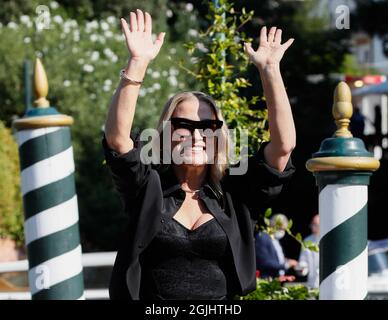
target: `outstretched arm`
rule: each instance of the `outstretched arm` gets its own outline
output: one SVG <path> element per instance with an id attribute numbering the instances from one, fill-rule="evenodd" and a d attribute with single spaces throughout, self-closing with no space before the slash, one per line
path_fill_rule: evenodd
<path id="1" fill-rule="evenodd" d="M 267 104 L 270 135 L 271 139 L 269 144 L 265 147 L 264 152 L 266 162 L 272 167 L 282 172 L 285 168 L 296 142 L 296 136 L 294 123 L 291 108 L 280 71 L 280 62 L 286 50 L 293 43 L 294 39 L 290 39 L 281 45 L 281 36 L 282 30 L 272 26 L 267 36 L 267 27 L 262 27 L 260 35 L 260 43 L 259 47 L 256 51 L 252 48 L 250 43 L 245 43 L 245 49 L 251 61 L 255 64 L 259 71 Z"/>
<path id="2" fill-rule="evenodd" d="M 146 11 L 145 15 L 140 9 L 136 13 L 130 12 L 130 27 L 124 19 L 121 19 L 122 28 L 126 41 L 130 56 L 125 72 L 130 79 L 137 81 L 142 81 L 149 63 L 158 54 L 163 43 L 164 33 L 160 33 L 154 43 L 152 40 L 152 21 L 151 17 Z M 105 126 L 105 134 L 108 144 L 112 149 L 121 154 L 128 153 L 133 147 L 133 142 L 129 136 L 132 126 L 140 86 L 136 84 L 132 84 L 122 79 L 111 101 Z"/>

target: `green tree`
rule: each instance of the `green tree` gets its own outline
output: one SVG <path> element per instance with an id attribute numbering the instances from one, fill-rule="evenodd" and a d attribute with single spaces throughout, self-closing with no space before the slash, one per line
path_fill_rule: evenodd
<path id="1" fill-rule="evenodd" d="M 206 16 L 207 22 L 207 29 L 199 34 L 198 38 L 186 44 L 191 62 L 190 66 L 186 66 L 184 62 L 179 63 L 181 67 L 197 81 L 201 89 L 211 95 L 220 107 L 229 127 L 247 129 L 249 133 L 249 148 L 251 152 L 258 149 L 261 142 L 270 138 L 266 127 L 267 115 L 267 110 L 256 106 L 259 96 L 255 95 L 249 98 L 240 93 L 242 89 L 252 85 L 245 76 L 248 64 L 248 59 L 243 49 L 243 43 L 252 41 L 240 30 L 245 23 L 252 19 L 253 11 L 247 12 L 243 9 L 236 11 L 233 6 L 225 0 L 220 0 L 218 7 L 208 1 L 209 11 Z"/>
<path id="2" fill-rule="evenodd" d="M 20 188 L 19 160 L 17 143 L 12 135 L 11 130 L 5 127 L 2 121 L 0 121 L 0 237 L 6 237 L 16 241 L 17 245 L 22 245 L 24 241 L 23 224 L 23 219 L 22 200 Z"/>
<path id="3" fill-rule="evenodd" d="M 197 20 L 195 9 L 171 5 L 165 0 L 157 0 L 157 4 L 136 0 L 129 4 L 117 1 L 98 5 L 91 1 L 79 2 L 80 14 L 71 9 L 72 1 L 32 1 L 23 8 L 23 1 L 15 1 L 19 10 L 13 11 L 11 20 L 4 17 L 0 26 L 0 36 L 2 40 L 0 46 L 0 95 L 1 101 L 0 118 L 10 128 L 13 116 L 20 116 L 24 115 L 22 72 L 23 61 L 27 58 L 33 61 L 36 56 L 41 57 L 47 73 L 49 82 L 49 102 L 63 113 L 74 117 L 75 123 L 71 128 L 75 158 L 77 191 L 79 203 L 81 233 L 84 250 L 113 250 L 118 234 L 125 225 L 126 218 L 122 212 L 119 199 L 113 188 L 108 170 L 103 164 L 103 156 L 101 144 L 102 130 L 110 100 L 119 81 L 119 72 L 126 64 L 128 57 L 127 48 L 120 28 L 119 17 L 128 17 L 129 11 L 137 8 L 148 9 L 153 16 L 154 32 L 165 31 L 167 35 L 161 54 L 156 63 L 151 64 L 140 92 L 135 122 L 139 129 L 155 126 L 162 107 L 169 96 L 178 90 L 185 90 L 189 84 L 184 73 L 171 64 L 171 60 L 178 60 L 185 54 L 183 44 L 190 35 L 184 30 L 196 29 Z M 38 4 L 47 6 L 49 10 L 48 28 L 38 29 L 35 22 L 39 14 L 34 11 Z M 175 28 L 176 23 L 182 28 L 182 35 L 170 35 L 169 28 Z M 173 19 L 174 12 L 185 10 L 185 19 Z"/>

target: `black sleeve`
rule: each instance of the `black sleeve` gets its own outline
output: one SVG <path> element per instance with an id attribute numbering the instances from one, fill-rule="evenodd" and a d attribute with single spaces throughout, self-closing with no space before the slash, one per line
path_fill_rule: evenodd
<path id="1" fill-rule="evenodd" d="M 268 207 L 271 203 L 280 193 L 284 184 L 290 179 L 296 168 L 292 165 L 291 156 L 284 170 L 281 172 L 266 163 L 264 155 L 264 149 L 268 142 L 261 143 L 261 146 L 257 153 L 248 158 L 248 168 L 246 173 L 242 175 L 228 175 L 227 178 L 229 181 L 228 185 L 230 185 L 232 190 L 238 194 L 242 200 L 248 204 L 251 209 L 252 219 L 257 220 L 260 212 Z"/>
<path id="2" fill-rule="evenodd" d="M 141 144 L 137 135 L 137 137 L 131 134 L 131 137 L 134 142 L 134 148 L 128 152 L 120 155 L 108 146 L 105 135 L 103 136 L 102 143 L 104 151 L 106 163 L 110 170 L 113 180 L 116 189 L 124 199 L 133 198 L 137 197 L 137 196 L 147 182 L 151 171 L 151 165 L 143 163 L 140 158 Z"/>

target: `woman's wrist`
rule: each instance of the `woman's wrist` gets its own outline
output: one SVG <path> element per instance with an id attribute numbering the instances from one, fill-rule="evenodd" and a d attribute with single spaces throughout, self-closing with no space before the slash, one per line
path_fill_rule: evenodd
<path id="1" fill-rule="evenodd" d="M 269 73 L 273 73 L 280 72 L 280 64 L 268 64 L 264 65 L 258 65 L 257 67 L 260 73 L 264 73 L 262 74 Z"/>
<path id="2" fill-rule="evenodd" d="M 279 64 L 270 64 L 272 65 L 258 66 L 257 67 L 262 78 L 270 80 L 270 79 L 274 79 L 275 80 L 280 77 L 281 77 L 280 66 Z"/>
<path id="3" fill-rule="evenodd" d="M 125 74 L 130 78 L 137 81 L 142 81 L 145 75 L 149 62 L 149 61 L 141 59 L 135 59 L 131 58 L 128 62 L 128 63 L 125 69 Z"/>
<path id="4" fill-rule="evenodd" d="M 128 61 L 128 65 L 131 64 L 137 65 L 140 66 L 148 66 L 148 65 L 150 62 L 150 60 L 145 58 L 141 58 L 135 57 L 137 58 L 131 57 Z"/>

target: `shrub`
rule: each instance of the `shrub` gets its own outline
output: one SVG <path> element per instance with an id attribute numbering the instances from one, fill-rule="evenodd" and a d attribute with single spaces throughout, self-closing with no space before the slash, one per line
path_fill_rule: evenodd
<path id="1" fill-rule="evenodd" d="M 6 237 L 16 241 L 17 245 L 22 245 L 24 241 L 23 224 L 23 217 L 22 200 L 20 187 L 19 161 L 17 144 L 9 129 L 4 126 L 3 122 L 0 121 L 0 237 Z"/>
<path id="2" fill-rule="evenodd" d="M 121 8 L 126 6 L 126 16 L 129 11 L 138 8 L 148 9 L 153 17 L 153 29 L 155 33 L 163 31 L 167 33 L 165 43 L 159 56 L 149 67 L 145 81 L 141 89 L 134 124 L 141 129 L 155 126 L 164 103 L 174 93 L 179 90 L 187 90 L 188 83 L 185 75 L 170 61 L 179 59 L 186 54 L 183 45 L 191 36 L 186 30 L 194 30 L 197 23 L 196 14 L 192 7 L 170 4 L 165 0 L 157 0 L 157 5 L 138 0 L 125 4 L 116 0 L 110 10 L 97 14 L 96 9 L 89 2 L 80 4 L 84 9 L 79 16 L 66 6 L 53 1 L 33 1 L 24 7 L 18 0 L 21 12 L 12 11 L 11 20 L 0 15 L 4 24 L 0 23 L 0 60 L 0 96 L 2 100 L 0 118 L 9 128 L 13 115 L 22 116 L 24 112 L 22 74 L 23 62 L 26 58 L 33 61 L 36 56 L 41 57 L 48 76 L 49 84 L 48 101 L 62 113 L 72 116 L 75 121 L 71 128 L 76 170 L 76 184 L 79 203 L 81 236 L 84 250 L 111 250 L 115 249 L 114 240 L 125 224 L 126 217 L 122 213 L 119 199 L 114 191 L 108 170 L 103 166 L 103 154 L 101 145 L 102 129 L 113 92 L 119 81 L 119 71 L 126 65 L 129 55 L 120 26 Z M 40 15 L 34 11 L 38 5 L 46 5 L 49 10 L 49 17 L 39 20 Z M 174 29 L 176 23 L 180 28 L 180 36 L 169 32 L 169 28 Z M 37 28 L 37 21 L 44 22 L 46 18 L 48 28 Z M 167 20 L 174 15 L 174 11 L 182 10 L 172 23 Z M 100 1 L 101 7 L 106 5 Z"/>
<path id="3" fill-rule="evenodd" d="M 257 279 L 257 285 L 256 290 L 252 292 L 245 296 L 239 297 L 240 300 L 312 300 L 318 298 L 318 289 L 310 289 L 305 286 L 301 284 L 288 284 L 286 285 L 278 279 Z"/>

